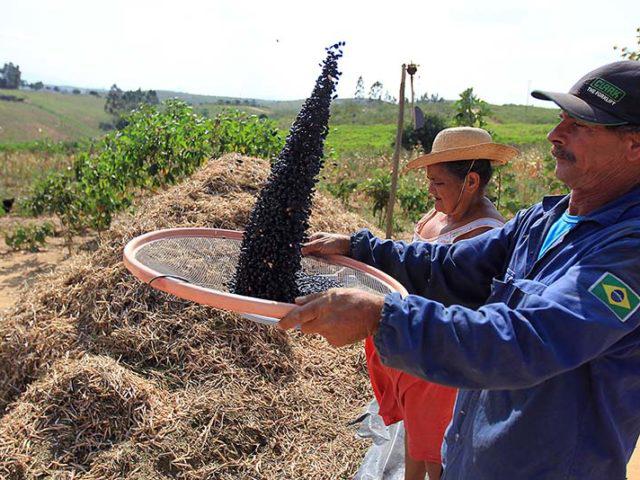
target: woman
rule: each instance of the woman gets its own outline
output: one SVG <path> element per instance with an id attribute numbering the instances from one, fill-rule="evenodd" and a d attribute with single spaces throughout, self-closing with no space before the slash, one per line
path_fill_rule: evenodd
<path id="1" fill-rule="evenodd" d="M 508 146 L 493 143 L 489 133 L 479 128 L 460 127 L 442 130 L 434 140 L 432 152 L 410 162 L 405 169 L 425 168 L 429 182 L 429 192 L 435 201 L 434 208 L 416 224 L 413 241 L 424 241 L 434 243 L 452 243 L 479 235 L 493 228 L 500 228 L 504 223 L 504 219 L 489 199 L 485 196 L 486 188 L 492 176 L 492 164 L 504 164 L 517 154 L 517 150 Z M 371 336 L 365 342 L 370 378 L 379 407 L 379 414 L 387 426 L 403 420 L 405 432 L 405 479 L 424 479 L 427 473 L 429 480 L 439 480 L 441 473 L 441 460 L 440 451 L 444 433 L 450 421 L 457 392 L 455 388 L 431 383 L 382 365 L 373 344 Z"/>
<path id="2" fill-rule="evenodd" d="M 470 238 L 503 225 L 504 219 L 484 193 L 492 175 L 492 165 L 501 165 L 516 156 L 519 151 L 509 146 L 493 143 L 489 133 L 479 128 L 459 127 L 442 130 L 435 138 L 431 152 L 410 162 L 404 170 L 425 168 L 429 182 L 429 192 L 435 201 L 434 208 L 416 224 L 413 241 L 425 241 L 435 243 L 451 243 Z M 399 457 L 396 447 L 404 435 L 404 476 L 405 480 L 424 479 L 427 473 L 429 480 L 439 480 L 441 473 L 441 461 L 440 450 L 445 430 L 450 421 L 457 391 L 453 388 L 428 382 L 382 365 L 375 349 L 372 338 L 365 341 L 365 347 L 370 378 L 379 408 L 378 413 L 387 427 L 404 421 L 404 432 L 401 425 L 391 427 L 383 437 L 389 438 L 386 442 L 377 441 L 368 454 L 356 478 L 396 478 L 385 459 Z M 319 234 L 312 237 L 302 252 L 324 252 L 323 244 L 329 247 L 330 242 L 337 241 L 345 252 L 325 252 L 348 254 L 348 242 L 336 235 Z M 370 418 L 367 423 L 375 425 L 375 419 Z"/>

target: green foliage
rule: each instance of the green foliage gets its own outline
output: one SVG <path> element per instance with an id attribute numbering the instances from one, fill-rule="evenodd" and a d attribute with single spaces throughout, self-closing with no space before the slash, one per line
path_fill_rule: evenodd
<path id="1" fill-rule="evenodd" d="M 389 200 L 391 184 L 391 172 L 386 169 L 378 168 L 372 172 L 371 176 L 364 181 L 361 187 L 361 191 L 372 201 L 373 216 L 377 216 L 378 225 L 382 226 L 384 216 Z"/>
<path id="2" fill-rule="evenodd" d="M 0 69 L 0 88 L 13 89 L 18 89 L 21 84 L 21 72 L 19 66 L 10 62 L 4 64 L 3 68 Z"/>
<path id="3" fill-rule="evenodd" d="M 396 197 L 404 215 L 408 219 L 412 222 L 416 221 L 431 207 L 431 202 L 429 198 L 428 189 L 418 181 L 416 177 L 412 175 L 407 175 L 399 177 L 398 187 Z M 389 200 L 391 184 L 391 174 L 387 169 L 381 168 L 373 169 L 372 175 L 361 185 L 360 189 L 370 201 L 374 217 L 377 217 L 378 226 L 382 226 Z"/>
<path id="4" fill-rule="evenodd" d="M 559 108 L 548 108 L 536 107 L 529 105 L 522 105 L 506 104 L 504 105 L 490 105 L 491 113 L 489 123 L 508 126 L 510 124 L 527 125 L 533 127 L 537 125 L 548 125 L 558 121 Z"/>
<path id="5" fill-rule="evenodd" d="M 544 144 L 547 149 L 547 142 L 546 138 L 549 132 L 555 127 L 556 123 L 538 124 L 517 123 L 501 124 L 490 123 L 485 126 L 490 130 L 494 141 L 496 142 L 522 146 L 536 144 Z"/>
<path id="6" fill-rule="evenodd" d="M 400 180 L 397 195 L 398 201 L 406 217 L 413 222 L 418 221 L 430 208 L 432 203 L 430 200 L 428 190 L 425 186 L 418 183 L 413 176 L 403 176 Z"/>
<path id="7" fill-rule="evenodd" d="M 633 50 L 629 48 L 625 47 L 620 49 L 621 57 L 627 59 L 627 60 L 640 61 L 640 27 L 636 29 L 637 36 L 637 40 L 638 50 Z M 616 50 L 619 48 L 617 46 L 613 46 L 614 50 Z"/>
<path id="8" fill-rule="evenodd" d="M 554 171 L 556 162 L 546 146 L 539 145 L 526 148 L 516 160 L 498 169 L 490 185 L 487 193 L 489 197 L 498 207 L 505 217 L 509 218 L 522 209 L 530 206 L 540 201 L 545 195 L 556 194 L 567 194 L 569 189 L 556 178 Z"/>
<path id="9" fill-rule="evenodd" d="M 361 76 L 360 75 L 357 81 L 354 96 L 355 99 L 364 99 L 364 84 L 363 77 Z"/>
<path id="10" fill-rule="evenodd" d="M 76 140 L 101 136 L 105 133 L 99 128 L 101 123 L 105 126 L 113 122 L 113 117 L 104 110 L 105 98 L 94 95 L 63 95 L 44 89 L 39 91 L 23 90 L 0 90 L 0 94 L 12 94 L 24 98 L 24 102 L 3 102 L 3 111 L 0 115 L 3 129 L 0 135 L 0 144 L 35 141 L 49 136 L 56 139 Z M 331 127 L 353 124 L 358 126 L 373 125 L 396 126 L 398 111 L 398 105 L 381 101 L 338 99 L 331 104 Z M 531 124 L 550 124 L 557 119 L 557 109 L 520 105 L 491 105 L 490 122 L 500 124 L 520 123 Z M 287 130 L 301 107 L 302 101 L 262 101 L 258 104 L 244 104 L 242 100 L 237 100 L 238 108 L 250 114 L 265 115 L 276 121 L 281 129 Z M 200 110 L 207 109 L 212 119 L 226 107 L 221 100 L 210 97 L 158 91 L 158 96 L 161 100 L 168 97 L 181 96 L 192 102 Z M 454 113 L 453 102 L 449 100 L 433 102 L 418 100 L 417 104 L 425 114 L 438 114 L 450 120 Z M 405 124 L 410 123 L 411 113 L 408 107 L 405 111 Z"/>
<path id="11" fill-rule="evenodd" d="M 454 125 L 459 126 L 467 126 L 483 128 L 486 124 L 486 120 L 490 113 L 489 105 L 478 97 L 473 92 L 473 88 L 470 87 L 460 94 L 460 99 L 454 103 L 455 113 L 453 120 Z"/>
<path id="12" fill-rule="evenodd" d="M 30 252 L 36 252 L 45 245 L 47 236 L 52 236 L 54 233 L 54 229 L 52 223 L 46 222 L 40 225 L 34 224 L 16 227 L 15 229 L 9 232 L 5 233 L 5 243 L 13 250 L 26 250 Z"/>
<path id="13" fill-rule="evenodd" d="M 221 154 L 227 152 L 236 152 L 251 156 L 257 156 L 272 159 L 280 152 L 284 145 L 284 140 L 275 122 L 236 110 L 225 110 L 215 118 L 214 127 L 216 133 L 217 149 L 216 153 Z"/>
<path id="14" fill-rule="evenodd" d="M 377 155 L 390 154 L 392 151 L 390 139 L 395 137 L 395 133 L 396 129 L 395 125 L 361 125 L 345 124 L 331 127 L 325 143 L 325 155 L 339 158 L 344 156 L 353 155 L 362 155 L 364 154 L 373 156 Z"/>
<path id="15" fill-rule="evenodd" d="M 56 141 L 61 140 L 74 141 L 99 136 L 101 132 L 98 127 L 100 122 L 112 121 L 112 117 L 103 110 L 105 99 L 87 95 L 69 95 L 57 93 L 47 89 L 38 91 L 26 90 L 0 90 L 0 94 L 12 94 L 24 98 L 24 102 L 0 102 L 0 119 L 2 127 L 0 134 L 0 144 L 43 141 L 48 138 Z"/>
<path id="16" fill-rule="evenodd" d="M 351 196 L 356 190 L 358 186 L 358 182 L 355 180 L 346 178 L 334 183 L 330 183 L 326 185 L 326 189 L 335 197 L 341 201 L 343 205 L 347 206 L 349 204 L 349 200 Z"/>
<path id="17" fill-rule="evenodd" d="M 371 100 L 382 100 L 383 85 L 381 81 L 376 81 L 371 85 L 368 98 Z"/>
<path id="18" fill-rule="evenodd" d="M 154 105 L 159 104 L 157 93 L 153 90 L 145 91 L 139 89 L 135 91 L 122 91 L 115 83 L 109 90 L 104 107 L 105 111 L 113 115 L 119 116 L 131 112 L 143 104 Z"/>
<path id="19" fill-rule="evenodd" d="M 438 103 L 443 102 L 445 101 L 443 97 L 439 96 L 440 95 L 436 93 L 434 94 L 430 94 L 426 91 L 423 95 L 418 98 L 419 103 L 420 102 L 431 103 Z"/>
<path id="20" fill-rule="evenodd" d="M 46 177 L 34 183 L 31 194 L 23 203 L 23 209 L 29 214 L 35 216 L 45 214 L 57 215 L 65 229 L 68 244 L 73 234 L 79 232 L 84 225 L 86 209 L 80 183 L 75 180 L 74 173 L 70 170 L 56 171 L 51 173 Z"/>
<path id="21" fill-rule="evenodd" d="M 126 126 L 127 122 L 126 116 L 133 111 L 142 105 L 155 105 L 159 104 L 157 93 L 153 90 L 145 91 L 139 89 L 135 91 L 122 91 L 115 83 L 109 90 L 104 107 L 105 111 L 115 117 L 114 122 L 115 127 L 120 129 Z"/>
<path id="22" fill-rule="evenodd" d="M 55 142 L 49 139 L 45 139 L 31 142 L 21 142 L 0 144 L 0 152 L 5 152 L 9 153 L 18 152 L 27 152 L 49 154 L 70 154 L 74 153 L 86 145 L 84 142 L 78 141 L 67 141 Z"/>
<path id="23" fill-rule="evenodd" d="M 59 217 L 66 230 L 67 240 L 74 233 L 86 228 L 101 230 L 108 228 L 115 213 L 130 205 L 134 195 L 139 189 L 152 189 L 174 183 L 191 174 L 208 158 L 233 150 L 252 155 L 267 157 L 274 156 L 281 146 L 281 139 L 273 122 L 238 113 L 229 113 L 221 116 L 214 121 L 195 114 L 190 106 L 181 101 L 167 101 L 162 109 L 149 105 L 143 105 L 126 118 L 127 126 L 106 136 L 98 144 L 78 153 L 72 167 L 67 170 L 53 173 L 35 184 L 31 195 L 26 204 L 32 214 L 53 214 Z"/>
<path id="24" fill-rule="evenodd" d="M 402 138 L 402 147 L 408 150 L 411 150 L 419 146 L 424 152 L 430 152 L 434 140 L 438 133 L 447 127 L 447 122 L 442 116 L 435 114 L 427 114 L 424 118 L 424 122 L 423 126 L 415 130 L 412 125 L 408 125 L 404 128 Z"/>

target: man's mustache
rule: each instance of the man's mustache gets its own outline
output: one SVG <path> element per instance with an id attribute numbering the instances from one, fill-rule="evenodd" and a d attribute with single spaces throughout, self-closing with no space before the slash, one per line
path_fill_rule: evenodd
<path id="1" fill-rule="evenodd" d="M 574 154 L 570 151 L 560 146 L 556 145 L 552 147 L 551 152 L 554 157 L 558 159 L 569 160 L 567 161 L 575 162 L 576 158 Z"/>

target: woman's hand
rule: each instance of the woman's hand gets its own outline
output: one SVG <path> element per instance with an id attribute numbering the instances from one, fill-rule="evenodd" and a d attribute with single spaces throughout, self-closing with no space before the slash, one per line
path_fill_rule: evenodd
<path id="1" fill-rule="evenodd" d="M 303 255 L 311 255 L 315 254 L 328 255 L 336 254 L 339 255 L 348 256 L 350 252 L 350 238 L 348 235 L 336 234 L 323 232 L 319 232 L 314 234 L 310 237 L 308 242 L 302 244 L 301 250 Z"/>
<path id="2" fill-rule="evenodd" d="M 342 346 L 351 344 L 363 339 L 372 334 L 377 330 L 381 317 L 384 301 L 384 297 L 352 288 L 337 288 L 295 299 L 297 307 L 292 310 L 280 320 L 278 327 L 283 330 L 299 326 L 301 331 L 306 334 L 316 333 L 321 335 L 333 346 Z"/>

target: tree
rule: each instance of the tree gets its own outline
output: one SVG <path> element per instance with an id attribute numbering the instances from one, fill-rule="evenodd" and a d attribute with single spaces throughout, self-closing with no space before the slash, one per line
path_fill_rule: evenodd
<path id="1" fill-rule="evenodd" d="M 361 76 L 360 75 L 357 81 L 356 87 L 354 95 L 354 98 L 359 99 L 364 99 L 364 84 L 363 77 Z"/>
<path id="2" fill-rule="evenodd" d="M 381 100 L 382 98 L 383 85 L 380 81 L 376 81 L 371 85 L 369 93 L 369 99 L 372 100 Z"/>
<path id="3" fill-rule="evenodd" d="M 410 150 L 418 146 L 425 152 L 430 152 L 435 138 L 439 132 L 448 126 L 445 118 L 437 114 L 427 114 L 424 118 L 424 123 L 421 128 L 414 129 L 412 125 L 408 125 L 404 128 L 402 136 L 402 144 L 403 148 Z"/>
<path id="4" fill-rule="evenodd" d="M 384 97 L 384 101 L 390 103 L 396 103 L 397 101 L 397 99 L 393 96 L 386 90 L 385 89 Z"/>
<path id="5" fill-rule="evenodd" d="M 29 86 L 30 88 L 37 91 L 42 89 L 44 86 L 43 82 L 39 81 L 29 84 Z"/>
<path id="6" fill-rule="evenodd" d="M 106 112 L 115 115 L 119 115 L 124 108 L 123 95 L 123 91 L 115 84 L 113 84 L 108 92 L 104 108 Z"/>
<path id="7" fill-rule="evenodd" d="M 115 123 L 117 129 L 126 126 L 126 122 L 123 117 L 143 104 L 155 105 L 159 104 L 159 100 L 157 94 L 154 90 L 144 91 L 140 89 L 133 91 L 123 91 L 115 83 L 110 89 L 106 99 L 104 110 L 115 117 Z"/>
<path id="8" fill-rule="evenodd" d="M 105 104 L 105 111 L 114 115 L 122 115 L 130 112 L 142 104 L 147 104 L 154 105 L 159 104 L 159 100 L 157 94 L 154 90 L 144 91 L 140 89 L 133 91 L 123 91 L 115 84 L 113 84 L 109 92 Z"/>
<path id="9" fill-rule="evenodd" d="M 11 89 L 18 89 L 21 84 L 21 73 L 18 65 L 14 66 L 11 62 L 9 63 L 5 63 L 2 69 L 0 69 L 0 88 Z"/>
<path id="10" fill-rule="evenodd" d="M 640 27 L 636 28 L 637 36 L 638 50 L 634 51 L 626 47 L 620 48 L 621 56 L 629 60 L 640 61 Z M 619 48 L 617 46 L 613 46 L 614 50 L 616 50 Z"/>
<path id="11" fill-rule="evenodd" d="M 473 94 L 473 88 L 471 87 L 460 93 L 460 99 L 454 103 L 455 113 L 453 120 L 454 125 L 461 126 L 483 127 L 487 124 L 485 118 L 490 114 L 490 110 L 488 104 Z"/>
<path id="12" fill-rule="evenodd" d="M 426 91 L 422 96 L 418 98 L 419 103 L 420 102 L 431 103 L 439 103 L 444 102 L 444 98 L 440 96 L 437 93 L 429 95 Z"/>

